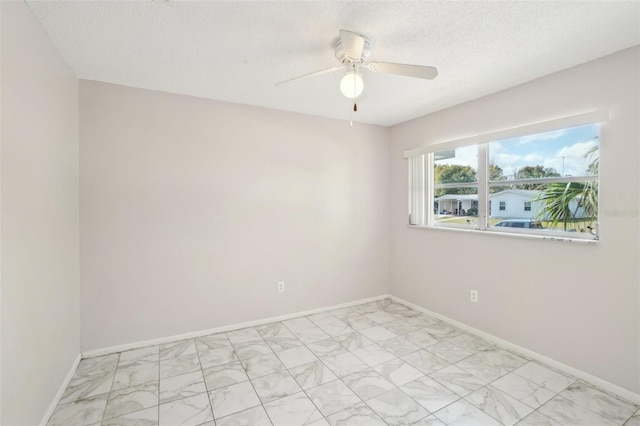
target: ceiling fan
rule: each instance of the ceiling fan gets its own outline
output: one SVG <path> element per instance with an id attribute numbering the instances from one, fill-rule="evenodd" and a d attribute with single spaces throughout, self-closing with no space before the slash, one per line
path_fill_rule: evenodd
<path id="1" fill-rule="evenodd" d="M 364 68 L 374 72 L 399 75 L 430 80 L 439 75 L 435 67 L 384 62 L 369 62 L 371 42 L 367 37 L 347 30 L 340 30 L 340 36 L 335 47 L 335 57 L 340 61 L 341 65 L 296 77 L 277 83 L 277 88 L 297 81 L 330 73 L 341 70 L 346 71 L 340 82 L 340 89 L 343 95 L 351 99 L 356 99 L 362 94 L 364 87 L 362 76 L 359 71 Z"/>

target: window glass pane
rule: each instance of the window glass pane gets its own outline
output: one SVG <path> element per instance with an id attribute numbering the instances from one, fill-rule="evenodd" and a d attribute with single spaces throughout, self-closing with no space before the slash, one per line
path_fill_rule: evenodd
<path id="1" fill-rule="evenodd" d="M 477 187 L 464 187 L 462 188 L 454 188 L 460 190 L 460 193 L 449 193 L 434 197 L 434 224 L 438 226 L 470 227 L 474 228 L 477 226 L 478 202 Z"/>
<path id="2" fill-rule="evenodd" d="M 595 124 L 564 129 L 489 143 L 489 180 L 494 181 L 509 179 L 526 179 L 565 176 L 598 175 L 598 152 L 600 128 L 600 124 Z M 492 187 L 492 192 L 498 192 L 506 188 Z M 534 183 L 526 189 L 535 189 Z"/>
<path id="3" fill-rule="evenodd" d="M 510 228 L 541 229 L 549 231 L 573 232 L 597 234 L 598 188 L 597 179 L 585 181 L 573 182 L 557 182 L 545 184 L 540 184 L 534 189 L 528 189 L 529 185 L 513 185 L 508 189 L 489 194 L 488 210 L 489 214 L 489 226 L 495 228 Z"/>
<path id="4" fill-rule="evenodd" d="M 442 151 L 434 153 L 434 178 L 437 189 L 439 184 L 464 183 L 477 181 L 478 156 L 478 150 L 476 145 L 457 148 L 454 150 Z M 447 194 L 464 194 L 463 188 L 440 188 L 435 191 L 435 197 Z"/>

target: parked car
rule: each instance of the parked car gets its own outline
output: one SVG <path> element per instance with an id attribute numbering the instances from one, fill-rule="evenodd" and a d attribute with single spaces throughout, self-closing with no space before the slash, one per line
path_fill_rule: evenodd
<path id="1" fill-rule="evenodd" d="M 522 228 L 531 229 L 545 229 L 541 222 L 536 220 L 528 219 L 507 219 L 509 220 L 504 220 L 495 224 L 494 226 L 497 227 Z"/>

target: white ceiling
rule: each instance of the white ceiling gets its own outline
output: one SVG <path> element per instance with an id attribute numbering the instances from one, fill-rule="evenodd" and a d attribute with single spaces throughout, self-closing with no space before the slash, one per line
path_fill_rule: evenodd
<path id="1" fill-rule="evenodd" d="M 496 2 L 462 2 L 264 1 L 256 2 L 234 1 L 34 1 L 26 1 L 79 78 L 100 81 L 340 119 L 350 120 L 351 103 L 339 93 L 340 71 L 276 89 L 275 82 L 338 65 L 333 48 L 339 29 L 348 29 L 368 36 L 372 42 L 371 60 L 436 66 L 440 76 L 431 81 L 364 71 L 365 91 L 359 100 L 354 121 L 388 126 L 491 93 L 636 45 L 640 43 L 640 2 L 542 1 Z"/>

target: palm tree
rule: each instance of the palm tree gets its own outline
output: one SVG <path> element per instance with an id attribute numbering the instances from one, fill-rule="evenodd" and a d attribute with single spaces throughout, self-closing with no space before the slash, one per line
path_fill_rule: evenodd
<path id="1" fill-rule="evenodd" d="M 552 226 L 557 227 L 561 222 L 565 231 L 569 222 L 576 218 L 579 208 L 582 208 L 582 218 L 586 219 L 588 224 L 592 229 L 597 219 L 598 205 L 598 184 L 597 180 L 583 182 L 560 182 L 548 184 L 540 193 L 534 201 L 543 201 L 544 207 L 537 216 L 540 218 L 548 218 Z M 598 144 L 587 151 L 584 157 L 591 159 L 587 171 L 588 174 L 597 176 L 599 168 Z"/>

